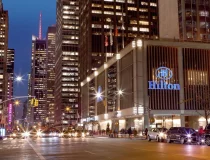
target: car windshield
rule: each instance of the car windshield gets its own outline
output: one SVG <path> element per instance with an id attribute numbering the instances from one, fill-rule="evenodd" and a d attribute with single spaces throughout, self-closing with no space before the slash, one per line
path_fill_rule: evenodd
<path id="1" fill-rule="evenodd" d="M 191 134 L 195 132 L 195 130 L 191 128 L 185 128 L 185 131 L 189 134 Z"/>
<path id="2" fill-rule="evenodd" d="M 165 128 L 158 128 L 158 131 L 161 132 L 166 132 L 168 130 Z"/>

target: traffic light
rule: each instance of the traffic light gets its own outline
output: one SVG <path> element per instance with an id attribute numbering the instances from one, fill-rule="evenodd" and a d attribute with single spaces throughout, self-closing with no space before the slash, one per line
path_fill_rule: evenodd
<path id="1" fill-rule="evenodd" d="M 35 101 L 34 97 L 32 100 L 31 98 L 30 104 L 33 106 L 35 102 Z"/>
<path id="2" fill-rule="evenodd" d="M 35 102 L 34 107 L 38 107 L 39 103 L 37 99 L 35 99 Z"/>
<path id="3" fill-rule="evenodd" d="M 31 98 L 31 106 L 36 107 L 38 107 L 39 104 L 38 99 L 33 98 L 32 100 Z"/>

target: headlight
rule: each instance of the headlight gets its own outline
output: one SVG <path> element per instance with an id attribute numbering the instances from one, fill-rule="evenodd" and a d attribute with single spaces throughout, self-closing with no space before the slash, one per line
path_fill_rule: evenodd
<path id="1" fill-rule="evenodd" d="M 59 136 L 60 137 L 64 136 L 64 133 L 60 133 Z"/>
<path id="2" fill-rule="evenodd" d="M 89 135 L 89 132 L 88 132 L 85 134 Z"/>
<path id="3" fill-rule="evenodd" d="M 16 134 L 15 133 L 11 136 L 16 137 Z"/>
<path id="4" fill-rule="evenodd" d="M 29 132 L 25 132 L 21 135 L 25 136 L 23 137 L 27 137 L 31 134 Z"/>
<path id="5" fill-rule="evenodd" d="M 162 132 L 160 132 L 159 136 L 162 137 L 164 136 L 164 133 Z"/>
<path id="6" fill-rule="evenodd" d="M 201 142 L 204 143 L 206 141 L 203 139 L 201 139 Z"/>
<path id="7" fill-rule="evenodd" d="M 191 142 L 191 139 L 188 139 L 188 142 Z"/>
<path id="8" fill-rule="evenodd" d="M 43 134 L 39 131 L 37 133 L 38 138 L 39 137 Z"/>
<path id="9" fill-rule="evenodd" d="M 187 134 L 187 138 L 191 138 L 191 134 Z"/>

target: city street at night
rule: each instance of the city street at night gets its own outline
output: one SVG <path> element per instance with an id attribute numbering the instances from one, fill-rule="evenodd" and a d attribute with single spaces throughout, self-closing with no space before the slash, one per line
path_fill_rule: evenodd
<path id="1" fill-rule="evenodd" d="M 50 138 L 42 138 L 38 139 L 30 139 L 26 140 L 22 139 L 6 140 L 0 142 L 0 160 L 66 160 L 72 159 L 79 160 L 85 160 L 89 159 L 96 160 L 107 160 L 111 159 L 116 160 L 137 160 L 139 159 L 154 160 L 208 160 L 210 156 L 209 147 L 207 146 L 190 145 L 172 144 L 152 142 L 148 142 L 144 140 L 137 139 L 133 140 L 127 139 L 96 138 L 83 138 L 85 139 L 77 138 L 68 139 Z"/>

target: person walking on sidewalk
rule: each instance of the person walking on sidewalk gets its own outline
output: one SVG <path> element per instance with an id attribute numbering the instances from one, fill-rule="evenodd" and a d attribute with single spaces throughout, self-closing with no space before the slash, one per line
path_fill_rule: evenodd
<path id="1" fill-rule="evenodd" d="M 133 132 L 135 139 L 137 135 L 137 131 L 134 127 L 134 129 Z"/>
<path id="2" fill-rule="evenodd" d="M 148 137 L 148 130 L 149 129 L 145 128 L 145 132 L 146 140 Z"/>
<path id="3" fill-rule="evenodd" d="M 132 131 L 131 126 L 128 130 L 129 138 L 132 139 L 132 136 L 131 138 L 132 134 Z"/>

